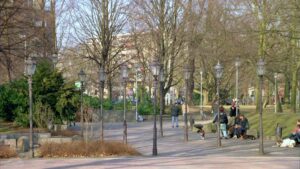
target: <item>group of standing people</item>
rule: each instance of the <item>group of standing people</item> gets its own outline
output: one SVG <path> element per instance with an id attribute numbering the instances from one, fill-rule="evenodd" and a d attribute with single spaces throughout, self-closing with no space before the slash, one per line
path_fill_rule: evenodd
<path id="1" fill-rule="evenodd" d="M 229 117 L 227 115 L 223 106 L 218 107 L 219 104 L 214 102 L 212 106 L 212 110 L 214 114 L 213 123 L 220 122 L 220 131 L 221 137 L 226 139 L 231 138 L 245 138 L 247 130 L 250 128 L 248 120 L 244 115 L 239 113 L 239 110 L 237 110 L 236 102 L 237 101 L 233 100 L 230 110 Z M 220 116 L 220 121 L 218 118 L 218 110 L 219 108 Z"/>

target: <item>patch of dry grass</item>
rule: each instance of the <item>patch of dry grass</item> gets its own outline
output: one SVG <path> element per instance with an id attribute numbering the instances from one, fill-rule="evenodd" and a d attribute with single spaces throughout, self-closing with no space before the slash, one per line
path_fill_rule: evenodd
<path id="1" fill-rule="evenodd" d="M 136 156 L 141 154 L 138 152 L 133 148 L 120 142 L 109 142 L 91 141 L 87 142 L 87 143 L 83 141 L 73 141 L 75 142 L 67 143 L 47 143 L 41 146 L 40 149 L 40 153 L 42 157 L 96 157 L 117 156 Z"/>
<path id="2" fill-rule="evenodd" d="M 8 146 L 4 145 L 0 145 L 0 159 L 5 158 L 7 158 L 16 157 L 17 155 L 16 151 L 12 149 Z"/>
<path id="3" fill-rule="evenodd" d="M 80 135 L 79 134 L 77 131 L 67 130 L 63 130 L 59 131 L 51 131 L 51 136 L 58 136 L 71 137 L 76 135 Z"/>

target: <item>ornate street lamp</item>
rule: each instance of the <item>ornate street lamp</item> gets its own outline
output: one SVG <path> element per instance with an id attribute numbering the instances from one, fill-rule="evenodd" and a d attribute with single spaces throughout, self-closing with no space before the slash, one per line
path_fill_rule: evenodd
<path id="1" fill-rule="evenodd" d="M 163 136 L 163 123 L 162 117 L 164 102 L 163 104 L 164 100 L 163 96 L 164 82 L 164 72 L 163 65 L 161 65 L 160 68 L 159 78 L 160 86 L 160 134 L 162 138 Z"/>
<path id="2" fill-rule="evenodd" d="M 239 87 L 238 84 L 239 86 L 238 81 L 239 75 L 239 71 L 238 69 L 241 64 L 240 60 L 238 57 L 235 62 L 236 72 L 236 104 L 235 102 L 236 110 L 236 118 L 238 115 L 239 110 L 238 112 L 239 106 L 239 100 L 238 91 Z"/>
<path id="3" fill-rule="evenodd" d="M 158 79 L 157 79 L 159 75 L 160 69 L 160 65 L 158 60 L 156 59 L 154 59 L 152 63 L 150 65 L 151 69 L 154 79 L 154 118 L 153 135 L 153 147 L 152 154 L 153 156 L 157 156 L 157 136 L 156 119 L 156 106 L 157 100 L 156 95 Z"/>
<path id="4" fill-rule="evenodd" d="M 124 121 L 123 128 L 124 126 L 123 136 L 123 140 L 124 144 L 127 144 L 127 130 L 126 113 L 126 85 L 128 78 L 128 68 L 126 64 L 125 63 L 121 65 L 121 75 L 123 86 L 124 87 L 123 90 L 123 94 L 124 110 L 124 115 L 123 117 Z"/>
<path id="5" fill-rule="evenodd" d="M 277 87 L 277 82 L 278 74 L 276 73 L 274 73 L 275 85 L 275 113 L 277 113 L 277 94 L 278 96 Z"/>
<path id="6" fill-rule="evenodd" d="M 185 67 L 183 68 L 185 83 L 185 112 L 183 112 L 184 118 L 184 124 L 185 128 L 184 135 L 184 140 L 187 141 L 188 141 L 188 131 L 187 118 L 188 108 L 187 110 L 188 103 L 187 105 L 188 101 L 188 81 L 190 78 L 191 74 L 191 70 L 189 66 L 190 65 L 185 65 Z"/>
<path id="7" fill-rule="evenodd" d="M 103 66 L 100 66 L 99 76 L 100 84 L 100 93 L 99 91 L 100 97 L 100 114 L 101 118 L 100 116 L 101 120 L 101 141 L 104 141 L 104 125 L 103 110 L 103 101 L 104 85 L 106 78 L 106 74 Z"/>
<path id="8" fill-rule="evenodd" d="M 220 91 L 219 93 L 220 78 L 222 77 L 223 71 L 223 67 L 219 62 L 218 60 L 218 64 L 215 66 L 215 70 L 217 81 L 217 94 L 218 102 L 217 100 L 218 106 L 218 113 L 217 111 L 218 115 L 217 113 L 218 118 L 217 125 L 217 146 L 220 147 L 221 147 L 220 131 L 220 113 L 219 109 L 220 103 Z"/>
<path id="9" fill-rule="evenodd" d="M 30 129 L 29 133 L 30 133 L 29 139 L 30 145 L 31 156 L 33 159 L 34 155 L 33 137 L 33 124 L 32 107 L 33 107 L 32 102 L 32 77 L 35 72 L 36 66 L 36 61 L 31 57 L 29 57 L 29 58 L 25 60 L 25 73 L 28 77 L 29 95 L 29 113 Z"/>
<path id="10" fill-rule="evenodd" d="M 51 59 L 52 59 L 53 67 L 54 69 L 58 61 L 58 55 L 59 54 L 55 53 L 53 54 Z"/>
<path id="11" fill-rule="evenodd" d="M 135 66 L 135 71 L 136 75 L 135 73 L 135 79 L 136 93 L 136 100 L 135 98 L 136 102 L 136 106 L 135 115 L 136 121 L 138 121 L 138 73 L 140 70 L 140 65 L 137 63 Z"/>
<path id="12" fill-rule="evenodd" d="M 81 100 L 80 98 L 81 102 L 81 106 L 80 109 L 81 117 L 80 121 L 81 125 L 81 135 L 83 138 L 83 96 L 84 84 L 86 80 L 86 76 L 85 72 L 81 69 L 79 73 L 78 74 L 79 79 L 81 84 L 80 86 L 81 96 Z"/>
<path id="13" fill-rule="evenodd" d="M 263 77 L 265 73 L 265 63 L 262 58 L 260 58 L 257 64 L 257 73 L 259 77 L 260 82 L 259 89 L 260 94 L 259 97 L 259 127 L 259 136 L 260 140 L 259 145 L 259 152 L 262 156 L 264 154 L 263 137 L 263 130 L 262 113 L 262 105 L 263 107 L 262 98 L 262 89 L 263 81 Z"/>

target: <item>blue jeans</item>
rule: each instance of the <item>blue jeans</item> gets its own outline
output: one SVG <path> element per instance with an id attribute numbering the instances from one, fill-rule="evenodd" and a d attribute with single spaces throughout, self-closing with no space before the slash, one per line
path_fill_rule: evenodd
<path id="1" fill-rule="evenodd" d="M 246 133 L 246 129 L 244 128 L 235 128 L 234 135 L 237 135 L 235 136 L 239 137 L 245 134 Z"/>
<path id="2" fill-rule="evenodd" d="M 227 138 L 228 137 L 227 132 L 227 125 L 225 123 L 221 123 L 220 126 L 220 130 L 223 137 Z"/>
<path id="3" fill-rule="evenodd" d="M 178 116 L 172 116 L 172 126 L 173 128 L 175 123 L 177 128 L 178 126 Z"/>

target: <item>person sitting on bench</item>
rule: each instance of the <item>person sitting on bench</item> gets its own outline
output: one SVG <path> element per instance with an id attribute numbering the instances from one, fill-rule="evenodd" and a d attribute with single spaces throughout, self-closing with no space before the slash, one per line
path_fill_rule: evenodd
<path id="1" fill-rule="evenodd" d="M 297 143 L 295 144 L 300 144 L 300 119 L 298 119 L 296 125 L 297 126 L 293 129 L 292 133 L 287 137 L 290 138 L 292 140 L 293 140 Z"/>
<path id="2" fill-rule="evenodd" d="M 248 129 L 250 128 L 249 125 L 248 119 L 242 114 L 239 117 L 239 119 L 236 119 L 235 125 L 234 138 L 240 138 L 241 136 L 242 140 L 245 136 Z"/>

